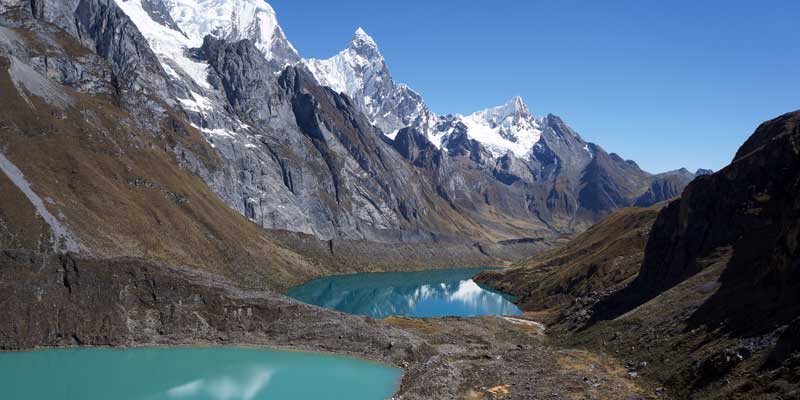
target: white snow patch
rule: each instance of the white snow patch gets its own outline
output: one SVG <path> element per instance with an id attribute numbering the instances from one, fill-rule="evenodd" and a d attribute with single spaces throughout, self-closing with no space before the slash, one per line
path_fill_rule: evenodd
<path id="1" fill-rule="evenodd" d="M 273 59 L 272 49 L 279 41 L 287 44 L 291 51 L 297 53 L 296 49 L 289 43 L 277 21 L 277 16 L 273 8 L 263 0 L 171 0 L 170 14 L 173 19 L 187 36 L 189 41 L 196 47 L 200 47 L 206 34 L 230 41 L 236 41 L 249 38 L 268 60 Z"/>
<path id="2" fill-rule="evenodd" d="M 203 133 L 209 136 L 226 137 L 232 137 L 236 136 L 236 133 L 226 129 L 220 128 L 211 129 L 198 127 L 197 125 L 191 124 L 192 127 L 199 130 Z M 212 147 L 214 146 L 212 142 Z"/>
<path id="3" fill-rule="evenodd" d="M 523 319 L 504 316 L 499 316 L 499 318 L 509 322 L 513 324 L 520 325 L 535 327 L 539 332 L 543 332 L 546 330 L 546 326 L 544 324 L 534 321 Z"/>
<path id="4" fill-rule="evenodd" d="M 540 140 L 542 132 L 538 123 L 528 110 L 527 106 L 520 97 L 515 97 L 507 104 L 474 113 L 461 119 L 468 129 L 467 133 L 469 137 L 480 142 L 496 157 L 504 156 L 509 150 L 519 157 L 525 157 L 530 153 L 534 145 Z"/>
<path id="5" fill-rule="evenodd" d="M 235 133 L 225 129 L 219 129 L 221 128 L 213 129 L 205 129 L 206 128 L 202 129 L 202 133 L 203 132 L 210 135 L 216 136 L 231 137 L 235 136 Z"/>
<path id="6" fill-rule="evenodd" d="M 589 148 L 588 144 L 585 144 L 583 148 L 589 155 L 591 159 L 592 157 L 593 159 L 594 155 Z"/>
<path id="7" fill-rule="evenodd" d="M 161 64 L 165 65 L 165 60 L 170 60 L 198 85 L 205 89 L 212 89 L 207 80 L 208 72 L 208 65 L 189 58 L 186 54 L 187 49 L 202 46 L 202 37 L 199 41 L 195 38 L 191 39 L 179 32 L 156 22 L 144 10 L 140 0 L 114 0 L 117 4 L 131 19 L 147 40 L 152 50 L 162 60 Z"/>
<path id="8" fill-rule="evenodd" d="M 181 79 L 180 75 L 169 65 L 165 63 L 162 65 L 166 73 L 175 79 Z"/>
<path id="9" fill-rule="evenodd" d="M 188 110 L 201 113 L 205 111 L 211 111 L 213 107 L 212 101 L 208 98 L 194 92 L 190 92 L 192 96 L 192 99 L 178 99 L 184 107 Z"/>

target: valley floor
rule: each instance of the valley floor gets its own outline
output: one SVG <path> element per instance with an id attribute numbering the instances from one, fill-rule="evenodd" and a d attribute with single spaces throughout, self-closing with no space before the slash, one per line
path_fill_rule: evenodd
<path id="1" fill-rule="evenodd" d="M 5 251 L 0 254 L 0 335 L 0 348 L 7 350 L 81 346 L 252 346 L 334 353 L 385 362 L 404 368 L 405 372 L 396 399 L 476 399 L 633 398 L 647 393 L 646 386 L 632 378 L 619 362 L 610 357 L 552 346 L 542 326 L 502 317 L 422 319 L 390 318 L 382 321 L 309 306 L 269 291 L 243 291 L 217 276 L 196 271 L 169 267 L 135 259 L 89 260 L 69 256 L 45 257 L 26 251 Z"/>

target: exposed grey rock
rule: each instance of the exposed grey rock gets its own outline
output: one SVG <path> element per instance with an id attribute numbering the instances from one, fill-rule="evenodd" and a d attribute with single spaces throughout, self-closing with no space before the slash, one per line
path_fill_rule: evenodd
<path id="1" fill-rule="evenodd" d="M 435 115 L 430 111 L 420 95 L 406 85 L 396 83 L 393 79 L 376 43 L 363 29 L 359 28 L 354 34 L 348 47 L 336 56 L 326 60 L 304 60 L 304 64 L 309 68 L 322 85 L 328 86 L 349 96 L 360 110 L 364 112 L 369 120 L 386 134 L 392 134 L 405 127 L 412 125 L 427 135 L 430 126 L 435 123 Z"/>
<path id="2" fill-rule="evenodd" d="M 113 1 L 93 0 L 81 0 L 75 11 L 75 20 L 82 30 L 81 36 L 88 34 L 92 41 L 97 54 L 110 61 L 116 84 L 117 90 L 137 92 L 142 91 L 146 93 L 167 95 L 168 89 L 164 70 L 144 38 L 130 19 Z"/>
<path id="3" fill-rule="evenodd" d="M 11 181 L 28 199 L 34 207 L 38 215 L 47 223 L 50 228 L 52 236 L 51 241 L 52 247 L 55 252 L 68 251 L 76 252 L 80 250 L 81 246 L 79 241 L 61 221 L 49 211 L 41 197 L 35 193 L 22 173 L 11 161 L 6 158 L 4 154 L 0 153 L 0 172 L 3 172 Z"/>
<path id="4" fill-rule="evenodd" d="M 698 169 L 694 174 L 695 176 L 710 175 L 714 173 L 714 171 L 710 169 Z"/>
<path id="5" fill-rule="evenodd" d="M 407 127 L 400 130 L 392 142 L 393 147 L 405 158 L 413 163 L 416 167 L 435 169 L 442 161 L 443 153 L 430 142 L 425 135 L 413 127 Z"/>
<path id="6" fill-rule="evenodd" d="M 647 207 L 660 202 L 678 197 L 686 186 L 697 176 L 710 174 L 705 172 L 709 170 L 698 170 L 699 174 L 694 174 L 683 168 L 677 170 L 655 175 L 653 177 L 648 190 L 635 201 L 634 205 L 638 207 Z"/>
<path id="7" fill-rule="evenodd" d="M 513 238 L 569 233 L 593 223 L 616 208 L 633 204 L 648 188 L 650 177 L 633 164 L 609 157 L 599 147 L 586 142 L 557 117 L 550 115 L 535 121 L 520 98 L 507 108 L 513 113 L 512 123 L 534 125 L 541 130 L 541 137 L 526 157 L 510 153 L 497 155 L 469 136 L 465 124 L 456 116 L 433 117 L 418 94 L 393 82 L 375 42 L 359 30 L 344 55 L 369 61 L 368 65 L 355 63 L 356 73 L 368 77 L 359 94 L 344 95 L 324 88 L 302 67 L 278 69 L 298 56 L 287 40 L 275 45 L 286 50 L 285 56 L 277 57 L 274 48 L 266 53 L 253 40 L 230 41 L 244 33 L 231 31 L 221 37 L 207 37 L 201 49 L 186 49 L 186 55 L 194 62 L 209 64 L 208 82 L 196 82 L 173 61 L 153 53 L 145 37 L 113 1 L 88 0 L 54 3 L 44 0 L 35 4 L 14 3 L 42 21 L 58 25 L 79 39 L 94 55 L 62 54 L 25 60 L 33 69 L 52 80 L 89 94 L 111 93 L 137 117 L 137 122 L 148 131 L 158 132 L 173 107 L 179 109 L 213 147 L 222 163 L 210 166 L 198 153 L 206 150 L 175 144 L 174 151 L 181 165 L 199 175 L 231 207 L 265 228 L 283 229 L 312 234 L 324 239 L 337 238 L 386 241 L 409 240 L 448 240 L 454 236 Z M 154 21 L 173 30 L 181 23 L 168 13 L 170 5 L 159 0 L 149 0 L 141 5 Z M 417 127 L 391 140 L 380 132 L 409 125 Z M 428 140 L 435 132 L 443 133 L 441 151 Z M 109 62 L 112 76 L 104 76 L 98 61 Z M 502 130 L 504 139 L 518 141 L 512 130 Z M 389 119 L 377 121 L 377 114 Z"/>
<path id="8" fill-rule="evenodd" d="M 39 97 L 52 106 L 63 109 L 72 104 L 74 100 L 51 81 L 26 64 L 22 62 L 14 56 L 10 56 L 11 65 L 8 71 L 11 79 L 20 95 L 30 104 L 32 104 L 27 94 L 30 94 Z"/>
<path id="9" fill-rule="evenodd" d="M 234 168 L 225 172 L 217 191 L 231 194 L 229 204 L 236 194 L 245 198 L 241 212 L 266 228 L 282 228 L 311 233 L 323 238 L 341 237 L 354 239 L 395 240 L 405 237 L 431 238 L 433 224 L 418 217 L 426 212 L 423 193 L 432 191 L 425 181 L 415 176 L 413 167 L 402 158 L 347 98 L 322 87 L 303 69 L 291 67 L 278 77 L 273 74 L 268 63 L 249 40 L 229 43 L 208 36 L 201 52 L 213 70 L 212 83 L 224 94 L 232 112 L 251 127 L 234 138 L 215 143 L 217 151 L 230 161 L 226 165 Z M 223 187 L 239 187 L 233 191 Z"/>

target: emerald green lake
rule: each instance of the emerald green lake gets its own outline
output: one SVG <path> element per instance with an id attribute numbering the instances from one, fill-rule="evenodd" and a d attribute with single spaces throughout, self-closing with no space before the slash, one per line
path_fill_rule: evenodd
<path id="1" fill-rule="evenodd" d="M 207 400 L 320 400 L 326 399 L 381 400 L 390 397 L 399 381 L 401 370 L 384 365 L 348 358 L 320 354 L 233 348 L 148 348 L 144 349 L 78 349 L 50 350 L 15 353 L 0 353 L 0 385 L 3 399 L 24 400 L 174 400 L 178 399 Z"/>
<path id="2" fill-rule="evenodd" d="M 390 316 L 423 317 L 435 317 L 454 316 L 473 317 L 487 315 L 517 315 L 522 313 L 507 297 L 475 283 L 471 278 L 478 273 L 489 268 L 470 268 L 408 272 L 372 273 L 327 277 L 315 280 L 290 289 L 288 295 L 297 300 L 323 307 L 331 308 L 347 313 L 382 318 Z"/>

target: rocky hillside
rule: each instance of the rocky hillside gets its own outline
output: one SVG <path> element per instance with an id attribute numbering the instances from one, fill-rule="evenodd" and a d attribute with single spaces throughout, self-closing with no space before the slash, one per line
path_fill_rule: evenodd
<path id="1" fill-rule="evenodd" d="M 800 112 L 792 112 L 762 124 L 738 151 L 730 165 L 717 173 L 702 177 L 689 185 L 679 200 L 672 203 L 661 212 L 652 230 L 639 277 L 626 289 L 596 306 L 597 320 L 628 312 L 617 320 L 653 319 L 643 317 L 659 306 L 676 314 L 662 313 L 657 319 L 679 323 L 683 330 L 671 333 L 671 342 L 684 346 L 690 357 L 701 361 L 693 364 L 682 358 L 670 378 L 678 383 L 700 389 L 709 397 L 736 396 L 746 398 L 789 398 L 800 395 L 800 363 L 800 337 L 797 333 L 800 322 L 800 205 L 797 194 L 800 190 Z M 690 343 L 704 337 L 705 343 L 692 347 Z M 672 307 L 666 305 L 678 298 L 695 299 L 676 301 Z"/>
<path id="2" fill-rule="evenodd" d="M 675 197 L 695 175 L 685 170 L 653 175 L 641 170 L 634 162 L 608 153 L 596 144 L 588 143 L 557 116 L 534 117 L 521 97 L 514 97 L 506 104 L 466 115 L 437 115 L 428 109 L 421 95 L 404 85 L 395 82 L 375 40 L 359 27 L 347 48 L 330 59 L 303 61 L 319 82 L 351 97 L 355 105 L 389 138 L 407 144 L 405 128 L 415 129 L 415 142 L 419 147 L 428 148 L 428 163 L 424 165 L 432 169 L 436 190 L 460 210 L 472 213 L 474 208 L 484 202 L 491 207 L 491 212 L 503 218 L 522 218 L 543 223 L 550 232 L 569 233 L 582 230 L 614 210 L 632 205 L 644 207 Z M 411 161 L 421 167 L 416 154 L 411 154 Z"/>
<path id="3" fill-rule="evenodd" d="M 138 257 L 224 275 L 235 282 L 249 287 L 281 289 L 321 275 L 371 270 L 420 268 L 504 263 L 542 246 L 538 243 L 506 245 L 467 240 L 403 246 L 339 240 L 324 241 L 315 236 L 267 230 L 245 217 L 257 211 L 236 212 L 208 182 L 217 179 L 245 177 L 279 190 L 305 191 L 308 183 L 291 169 L 293 165 L 311 175 L 313 165 L 331 175 L 327 162 L 344 172 L 319 190 L 326 193 L 315 201 L 335 210 L 349 201 L 369 202 L 363 193 L 403 203 L 410 216 L 416 209 L 410 201 L 436 195 L 381 135 L 376 135 L 357 113 L 345 118 L 350 109 L 345 98 L 319 86 L 303 71 L 288 69 L 284 75 L 267 78 L 293 118 L 293 109 L 320 115 L 318 125 L 296 126 L 297 141 L 314 154 L 291 159 L 288 151 L 262 162 L 243 142 L 211 143 L 200 128 L 192 125 L 174 98 L 192 94 L 190 90 L 174 82 L 127 15 L 107 1 L 81 1 L 73 3 L 3 3 L 0 18 L 0 143 L 0 249 L 25 249 L 42 253 L 74 252 L 93 257 Z M 250 65 L 237 63 L 248 54 L 261 54 L 249 41 L 230 43 L 210 40 L 201 50 L 223 77 L 246 77 L 248 85 L 259 84 Z M 426 222 L 438 222 L 446 233 L 465 226 L 448 205 Z M 232 172 L 251 163 L 283 162 L 272 182 L 264 170 Z M 331 148 L 318 136 L 327 126 L 351 146 Z M 365 192 L 354 192 L 348 183 L 337 192 L 333 182 L 358 181 Z M 395 180 L 374 179 L 387 169 L 396 173 Z M 410 228 L 399 232 L 412 238 L 424 235 Z M 275 218 L 295 218 L 289 208 Z M 268 62 L 261 56 L 247 60 L 258 65 Z M 349 168 L 373 172 L 347 175 Z M 370 208 L 353 206 L 352 210 L 368 213 Z M 325 213 L 312 205 L 305 212 Z M 351 154 L 364 154 L 358 165 Z M 62 17 L 65 11 L 79 19 Z M 235 148 L 243 153 L 220 151 Z M 424 204 L 435 210 L 433 201 Z"/>
<path id="4" fill-rule="evenodd" d="M 656 218 L 631 219 L 630 211 L 615 215 L 562 248 L 544 253 L 542 258 L 502 274 L 485 275 L 485 281 L 522 296 L 521 305 L 535 312 L 555 305 L 555 330 L 567 331 L 564 342 L 594 348 L 600 346 L 631 359 L 631 372 L 662 384 L 677 398 L 793 398 L 800 395 L 800 337 L 798 328 L 800 321 L 800 262 L 800 202 L 800 110 L 763 123 L 736 154 L 731 164 L 717 173 L 703 176 L 689 184 L 680 198 L 663 207 Z M 609 275 L 617 274 L 628 279 L 602 284 L 589 297 L 582 288 L 601 282 L 586 274 L 587 268 L 575 268 L 581 259 L 600 259 L 590 264 Z M 642 240 L 613 251 L 618 243 L 625 243 L 634 231 L 644 232 L 652 225 L 642 256 Z M 593 231 L 606 231 L 605 247 L 592 248 L 590 239 Z M 629 230 L 606 230 L 611 226 L 626 219 L 633 223 Z M 602 263 L 608 253 L 616 257 L 613 263 Z M 638 263 L 617 262 L 630 258 Z"/>
<path id="5" fill-rule="evenodd" d="M 739 150 L 730 165 L 718 173 L 702 177 L 688 186 L 680 200 L 670 203 L 659 216 L 647 245 L 647 251 L 640 275 L 630 287 L 629 293 L 636 302 L 644 301 L 666 291 L 723 259 L 726 265 L 720 283 L 720 290 L 703 309 L 703 317 L 697 319 L 708 322 L 711 317 L 740 333 L 757 333 L 760 327 L 785 324 L 800 314 L 797 285 L 798 249 L 800 207 L 797 203 L 797 190 L 800 186 L 800 112 L 787 114 L 762 124 Z"/>
<path id="6" fill-rule="evenodd" d="M 39 122 L 52 117 L 76 131 L 93 134 L 57 137 L 62 150 L 80 143 L 81 150 L 92 150 L 101 138 L 122 149 L 134 145 L 144 158 L 152 150 L 167 162 L 174 157 L 183 173 L 196 176 L 187 181 L 206 186 L 226 206 L 264 229 L 279 229 L 308 234 L 320 239 L 361 240 L 386 243 L 453 243 L 458 245 L 528 238 L 550 238 L 579 231 L 616 208 L 659 201 L 676 193 L 685 180 L 676 181 L 666 190 L 647 191 L 660 179 L 584 140 L 555 115 L 535 119 L 521 99 L 468 116 L 434 117 L 405 85 L 394 84 L 375 42 L 360 29 L 349 47 L 334 61 L 303 61 L 281 30 L 274 10 L 264 2 L 251 0 L 186 2 L 157 0 L 100 0 L 39 1 L 5 0 L 0 6 L 11 81 L 25 99 L 38 97 L 59 111 L 34 110 Z M 28 150 L 8 148 L 18 137 L 7 133 L 6 158 L 37 186 L 31 168 L 44 173 L 49 168 L 16 165 Z M 103 107 L 117 107 L 123 114 L 120 120 L 107 119 L 117 130 L 76 115 Z M 386 135 L 385 124 L 375 118 L 376 112 L 396 117 L 392 126 L 410 125 L 420 133 L 410 142 L 405 134 Z M 180 193 L 150 174 L 139 170 L 129 186 Z M 104 101 L 89 107 L 74 98 L 83 96 Z M 74 231 L 81 222 L 68 217 L 60 224 Z M 117 254 L 122 242 L 111 239 L 108 254 Z M 86 180 L 103 189 L 114 180 Z M 141 167 L 133 160 L 125 165 L 129 174 Z M 160 242 L 166 253 L 177 252 L 165 242 Z M 8 114 L 9 123 L 26 115 Z M 345 76 L 343 87 L 331 77 Z M 402 111 L 408 107 L 420 110 L 415 114 Z M 89 167 L 92 157 L 80 157 Z M 113 131 L 117 136 L 96 131 Z"/>
<path id="7" fill-rule="evenodd" d="M 574 316 L 559 311 L 577 302 L 587 302 L 624 288 L 637 276 L 644 256 L 644 250 L 651 227 L 661 207 L 627 208 L 613 214 L 575 238 L 560 246 L 543 252 L 528 260 L 503 271 L 485 271 L 475 279 L 479 282 L 515 296 L 519 305 L 525 310 L 538 313 L 547 324 L 559 322 Z"/>
<path id="8" fill-rule="evenodd" d="M 696 177 L 713 173 L 713 171 L 700 169 L 693 174 L 684 168 L 655 175 L 651 181 L 650 188 L 642 195 L 637 199 L 634 205 L 641 207 L 658 203 L 661 201 L 679 197 L 683 189 Z"/>

